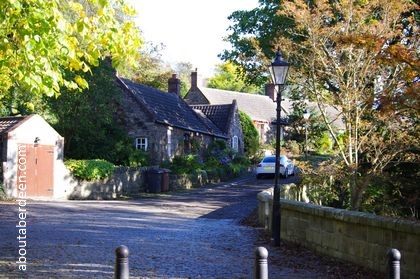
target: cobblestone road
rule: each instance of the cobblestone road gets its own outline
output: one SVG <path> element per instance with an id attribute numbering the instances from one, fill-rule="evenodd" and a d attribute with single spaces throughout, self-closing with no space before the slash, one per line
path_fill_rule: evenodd
<path id="1" fill-rule="evenodd" d="M 122 201 L 56 201 L 52 202 L 28 201 L 27 234 L 27 273 L 18 272 L 15 262 L 18 255 L 17 225 L 17 204 L 0 203 L 0 277 L 13 278 L 113 278 L 114 250 L 120 244 L 127 245 L 130 251 L 129 261 L 131 278 L 252 278 L 253 272 L 254 251 L 259 236 L 255 228 L 240 225 L 239 221 L 252 211 L 257 205 L 256 194 L 270 185 L 242 179 L 234 182 L 153 198 Z M 270 278 L 324 278 L 319 273 L 303 269 L 293 270 L 276 263 L 269 266 Z"/>

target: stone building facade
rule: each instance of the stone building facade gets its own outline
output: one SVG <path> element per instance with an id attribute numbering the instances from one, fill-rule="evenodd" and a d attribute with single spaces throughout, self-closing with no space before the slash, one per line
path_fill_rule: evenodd
<path id="1" fill-rule="evenodd" d="M 244 93 L 198 86 L 197 77 L 197 72 L 195 71 L 191 73 L 191 86 L 184 99 L 189 104 L 194 106 L 199 105 L 216 105 L 231 104 L 234 100 L 239 110 L 247 114 L 252 120 L 259 134 L 260 139 L 260 143 L 270 143 L 274 137 L 275 129 L 273 122 L 276 118 L 276 104 L 272 98 L 274 95 L 274 86 L 266 87 L 266 95 L 263 95 Z M 287 118 L 291 105 L 290 100 L 284 100 L 282 103 L 282 118 Z"/>
<path id="2" fill-rule="evenodd" d="M 119 117 L 128 134 L 133 140 L 134 147 L 147 151 L 153 164 L 158 164 L 163 161 L 171 160 L 175 156 L 203 152 L 211 142 L 217 139 L 228 141 L 229 145 L 236 136 L 238 143 L 243 143 L 242 130 L 237 125 L 233 128 L 222 129 L 212 120 L 224 118 L 217 113 L 227 110 L 218 109 L 214 110 L 210 118 L 204 111 L 190 107 L 179 95 L 179 79 L 174 75 L 168 82 L 169 93 L 121 78 L 116 78 L 122 93 L 119 111 Z M 229 114 L 221 122 L 233 123 L 233 118 L 237 116 L 237 107 L 233 104 L 228 108 Z M 237 152 L 243 152 L 243 148 L 239 147 Z"/>
<path id="3" fill-rule="evenodd" d="M 243 133 L 241 124 L 240 120 L 239 111 L 237 105 L 236 100 L 232 100 L 232 104 L 218 105 L 191 105 L 192 108 L 202 113 L 221 129 L 226 135 L 228 139 L 228 145 L 234 150 L 240 154 L 244 154 L 244 148 Z"/>

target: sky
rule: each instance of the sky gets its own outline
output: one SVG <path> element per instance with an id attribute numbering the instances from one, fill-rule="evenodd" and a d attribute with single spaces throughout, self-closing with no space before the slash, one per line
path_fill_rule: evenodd
<path id="1" fill-rule="evenodd" d="M 198 68 L 198 74 L 204 78 L 213 76 L 215 65 L 223 62 L 217 56 L 225 49 L 230 48 L 230 44 L 223 42 L 223 38 L 230 34 L 226 31 L 231 23 L 227 18 L 231 13 L 237 10 L 250 10 L 258 6 L 258 0 L 143 0 L 131 0 L 131 4 L 136 8 L 138 15 L 135 21 L 142 31 L 144 40 L 158 44 L 162 43 L 166 46 L 162 54 L 162 59 L 172 65 L 178 62 L 189 62 L 193 65 L 193 69 Z"/>

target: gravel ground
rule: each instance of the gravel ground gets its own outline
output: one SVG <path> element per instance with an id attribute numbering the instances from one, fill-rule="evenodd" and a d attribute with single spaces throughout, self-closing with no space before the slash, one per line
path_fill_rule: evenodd
<path id="1" fill-rule="evenodd" d="M 122 244 L 129 247 L 130 278 L 253 278 L 254 249 L 258 246 L 266 246 L 269 251 L 269 278 L 374 278 L 374 274 L 356 267 L 324 258 L 296 246 L 283 244 L 281 248 L 271 247 L 264 233 L 253 225 L 255 218 L 253 211 L 257 205 L 256 194 L 268 186 L 263 183 L 258 183 L 248 178 L 224 184 L 215 185 L 185 192 L 140 199 L 121 201 L 28 201 L 27 234 L 27 273 L 18 272 L 16 262 L 18 250 L 17 232 L 17 205 L 12 203 L 0 203 L 0 277 L 7 278 L 113 278 L 114 251 L 117 246 Z"/>

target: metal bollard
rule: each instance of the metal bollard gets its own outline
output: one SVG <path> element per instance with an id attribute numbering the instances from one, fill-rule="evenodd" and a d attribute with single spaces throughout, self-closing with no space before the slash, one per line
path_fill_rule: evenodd
<path id="1" fill-rule="evenodd" d="M 401 255 L 400 251 L 394 248 L 393 248 L 389 250 L 387 254 L 388 258 L 388 269 L 389 274 L 388 278 L 391 279 L 400 279 L 400 265 Z"/>
<path id="2" fill-rule="evenodd" d="M 129 251 L 127 247 L 123 245 L 120 246 L 115 249 L 116 256 L 116 260 L 115 264 L 114 277 L 116 279 L 129 279 L 129 268 L 128 259 Z"/>
<path id="3" fill-rule="evenodd" d="M 267 260 L 268 256 L 268 252 L 266 248 L 264 247 L 257 247 L 255 250 L 255 271 L 254 278 L 257 279 L 268 279 L 268 264 Z"/>

